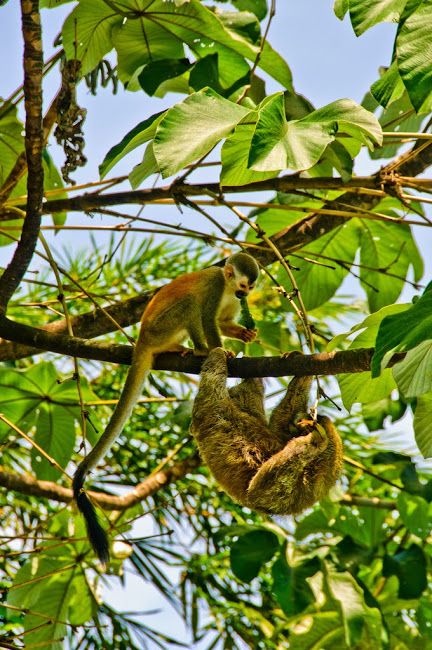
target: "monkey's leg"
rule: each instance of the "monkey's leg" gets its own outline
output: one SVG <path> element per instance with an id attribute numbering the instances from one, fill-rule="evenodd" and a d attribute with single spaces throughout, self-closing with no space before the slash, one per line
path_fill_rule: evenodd
<path id="1" fill-rule="evenodd" d="M 198 305 L 194 304 L 190 306 L 190 311 L 188 315 L 187 331 L 192 341 L 194 349 L 192 354 L 199 356 L 206 356 L 209 348 L 204 327 L 203 326 L 202 317 Z"/>
<path id="2" fill-rule="evenodd" d="M 314 429 L 307 435 L 291 439 L 282 450 L 275 454 L 262 465 L 249 484 L 247 494 L 247 503 L 251 508 L 275 514 L 297 514 L 323 497 L 331 486 L 327 476 L 331 468 L 319 463 L 320 458 L 325 454 L 328 445 L 328 441 L 325 430 L 318 423 L 313 423 Z M 333 458 L 329 457 L 327 464 L 333 463 Z"/>
<path id="3" fill-rule="evenodd" d="M 310 389 L 313 379 L 310 375 L 302 377 L 294 377 L 289 384 L 285 395 L 280 402 L 274 409 L 270 417 L 269 427 L 272 433 L 279 437 L 287 439 L 291 438 L 296 432 L 295 424 L 297 420 L 307 416 Z"/>

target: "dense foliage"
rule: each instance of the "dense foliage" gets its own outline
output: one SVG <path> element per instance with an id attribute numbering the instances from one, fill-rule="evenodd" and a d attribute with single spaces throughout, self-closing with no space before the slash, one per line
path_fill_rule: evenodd
<path id="1" fill-rule="evenodd" d="M 107 584 L 121 590 L 125 575 L 131 572 L 163 597 L 173 616 L 186 622 L 192 642 L 201 641 L 200 648 L 432 649 L 431 565 L 432 485 L 428 464 L 418 459 L 432 457 L 432 287 L 420 254 L 423 232 L 432 225 L 428 210 L 431 181 L 421 175 L 432 163 L 432 99 L 431 66 L 432 2 L 425 0 L 336 0 L 334 10 L 338 19 L 348 18 L 357 37 L 383 20 L 397 23 L 393 54 L 360 104 L 345 98 L 317 108 L 295 91 L 290 66 L 267 40 L 270 24 L 278 22 L 277 0 L 201 0 L 31 0 L 22 3 L 27 77 L 24 86 L 0 103 L 0 244 L 7 260 L 0 284 L 0 421 L 1 466 L 0 643 L 4 647 L 125 649 L 182 646 L 177 634 L 145 623 L 150 604 L 137 596 L 136 612 L 117 611 L 110 603 Z M 170 371 L 151 373 L 144 395 L 123 433 L 95 475 L 91 488 L 112 540 L 113 558 L 106 575 L 91 553 L 81 519 L 70 505 L 73 467 L 102 432 L 123 384 L 140 313 L 151 292 L 175 275 L 210 265 L 237 249 L 247 249 L 263 266 L 262 278 L 248 305 L 260 335 L 255 343 L 226 342 L 229 348 L 260 360 L 294 349 L 317 355 L 308 374 L 322 374 L 318 409 L 333 418 L 345 443 L 345 475 L 327 499 L 296 518 L 267 518 L 234 504 L 199 461 L 189 430 L 191 406 L 198 378 L 174 360 Z M 116 144 L 106 133 L 106 155 L 99 165 L 100 177 L 74 187 L 73 177 L 86 162 L 83 86 L 95 95 L 108 85 L 114 92 L 108 110 L 116 114 L 120 93 L 132 92 L 161 99 L 160 111 L 147 115 Z M 58 75 L 58 94 L 46 100 L 43 127 L 36 117 L 42 91 L 38 79 L 38 5 L 44 22 L 66 15 L 51 58 L 45 57 L 41 73 Z M 354 161 L 366 147 L 377 169 L 370 177 L 353 176 Z M 268 381 L 269 405 L 286 385 L 286 376 Z M 70 232 L 82 228 L 92 232 L 86 251 Z M 127 176 L 111 176 L 117 164 L 129 166 Z M 135 166 L 126 156 L 136 149 L 143 159 Z M 99 239 L 98 228 L 112 231 L 112 239 Z M 53 248 L 46 231 L 59 233 Z M 20 104 L 25 94 L 26 129 Z M 417 448 L 413 451 L 409 432 L 414 431 Z M 37 204 L 42 183 L 46 197 Z M 140 209 L 152 205 L 151 218 Z"/>

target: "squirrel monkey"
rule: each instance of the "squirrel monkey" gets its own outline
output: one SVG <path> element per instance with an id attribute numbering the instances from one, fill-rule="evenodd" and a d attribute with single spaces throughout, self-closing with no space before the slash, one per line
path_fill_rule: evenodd
<path id="1" fill-rule="evenodd" d="M 254 378 L 245 380 L 235 387 L 228 390 L 226 386 L 227 373 L 226 352 L 220 348 L 211 351 L 202 368 L 200 386 L 194 403 L 191 430 L 196 440 L 202 458 L 224 490 L 237 502 L 252 509 L 271 514 L 296 514 L 311 506 L 326 495 L 337 479 L 342 469 L 342 441 L 330 418 L 320 415 L 317 421 L 311 420 L 307 410 L 312 377 L 293 377 L 284 397 L 273 411 L 268 424 L 265 415 L 263 402 L 264 392 L 262 380 Z"/>
<path id="2" fill-rule="evenodd" d="M 258 264 L 249 254 L 237 253 L 227 258 L 224 268 L 210 267 L 203 270 L 182 275 L 160 289 L 145 308 L 141 321 L 141 329 L 134 349 L 132 361 L 119 401 L 104 432 L 93 449 L 79 465 L 73 479 L 73 491 L 78 507 L 85 519 L 89 539 L 100 561 L 105 565 L 109 559 L 108 536 L 99 522 L 95 509 L 83 488 L 85 477 L 105 455 L 122 430 L 142 392 L 145 376 L 152 366 L 153 357 L 162 352 L 172 351 L 185 353 L 189 350 L 181 344 L 190 337 L 195 348 L 190 352 L 203 357 L 213 348 L 222 346 L 221 334 L 250 343 L 256 336 L 256 331 L 247 329 L 234 322 L 240 310 L 240 299 L 244 298 L 254 286 L 259 274 Z"/>

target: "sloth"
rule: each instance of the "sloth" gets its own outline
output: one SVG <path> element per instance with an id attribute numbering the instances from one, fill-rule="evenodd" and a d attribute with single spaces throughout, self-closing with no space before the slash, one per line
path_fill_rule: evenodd
<path id="1" fill-rule="evenodd" d="M 247 378 L 233 388 L 227 389 L 227 353 L 221 348 L 212 349 L 202 367 L 199 389 L 194 402 L 191 429 L 202 458 L 220 485 L 233 500 L 256 511 L 278 515 L 298 514 L 328 494 L 342 471 L 342 441 L 330 418 L 320 415 L 315 421 L 307 412 L 312 377 L 294 377 L 289 384 L 285 396 L 274 409 L 268 423 L 264 409 L 264 382 L 257 378 Z"/>

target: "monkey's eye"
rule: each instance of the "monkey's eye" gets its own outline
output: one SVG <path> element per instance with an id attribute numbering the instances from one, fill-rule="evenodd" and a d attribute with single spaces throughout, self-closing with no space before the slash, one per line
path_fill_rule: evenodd
<path id="1" fill-rule="evenodd" d="M 243 290 L 247 290 L 248 288 L 248 284 L 245 282 L 240 282 L 239 284 L 239 288 Z"/>

